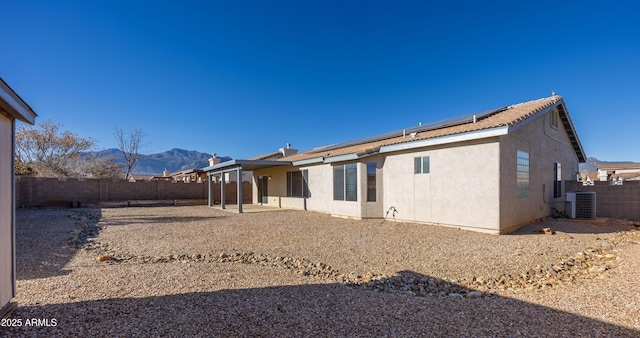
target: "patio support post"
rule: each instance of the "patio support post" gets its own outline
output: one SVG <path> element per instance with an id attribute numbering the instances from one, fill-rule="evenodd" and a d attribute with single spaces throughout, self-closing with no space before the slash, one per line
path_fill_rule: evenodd
<path id="1" fill-rule="evenodd" d="M 221 172 L 221 209 L 225 209 L 226 207 L 225 208 L 226 200 L 225 202 L 226 197 L 225 186 L 226 182 L 225 181 L 225 173 L 223 172 Z"/>
<path id="2" fill-rule="evenodd" d="M 238 167 L 237 172 L 237 197 L 238 213 L 242 213 L 243 198 L 243 194 L 242 187 L 243 186 L 242 179 L 242 167 Z"/>
<path id="3" fill-rule="evenodd" d="M 213 206 L 213 198 L 212 193 L 213 195 L 212 182 L 212 176 L 210 172 L 208 174 L 207 172 L 208 186 L 208 206 L 211 207 Z"/>

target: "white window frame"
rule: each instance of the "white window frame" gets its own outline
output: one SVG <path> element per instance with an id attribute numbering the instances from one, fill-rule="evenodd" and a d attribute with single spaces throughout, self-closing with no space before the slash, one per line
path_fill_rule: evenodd
<path id="1" fill-rule="evenodd" d="M 429 174 L 430 172 L 430 157 L 428 156 L 422 156 L 420 157 L 414 157 L 414 174 Z"/>
<path id="2" fill-rule="evenodd" d="M 517 153 L 517 166 L 516 170 L 517 174 L 516 176 L 517 180 L 517 199 L 528 199 L 530 196 L 530 159 L 529 154 L 530 153 L 518 150 Z"/>

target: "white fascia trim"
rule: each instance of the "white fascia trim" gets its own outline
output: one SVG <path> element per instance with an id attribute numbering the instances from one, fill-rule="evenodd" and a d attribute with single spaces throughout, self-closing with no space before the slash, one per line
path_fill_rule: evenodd
<path id="1" fill-rule="evenodd" d="M 316 157 L 318 158 L 313 158 L 297 161 L 292 161 L 292 165 L 295 166 L 301 166 L 310 164 L 321 163 L 325 160 L 324 159 L 323 157 Z"/>
<path id="2" fill-rule="evenodd" d="M 356 154 L 352 153 L 350 154 L 348 154 L 331 157 L 324 160 L 324 163 L 331 163 L 347 161 L 356 160 L 359 158 Z"/>
<path id="3" fill-rule="evenodd" d="M 35 120 L 37 115 L 24 103 L 15 98 L 10 88 L 0 85 L 0 98 L 7 103 L 10 107 L 14 109 L 18 115 L 14 117 L 30 124 L 35 124 Z M 11 111 L 10 114 L 14 115 Z M 14 93 L 16 96 L 18 95 Z"/>
<path id="4" fill-rule="evenodd" d="M 367 157 L 375 155 L 379 153 L 378 151 L 374 152 L 361 155 L 360 156 L 356 154 L 348 154 L 332 157 L 324 160 L 324 163 L 334 163 L 339 162 L 356 160 Z"/>
<path id="5" fill-rule="evenodd" d="M 467 141 L 493 137 L 507 135 L 509 132 L 509 126 L 501 126 L 494 128 L 444 136 L 403 143 L 384 146 L 381 147 L 379 153 L 385 153 L 420 148 L 444 144 Z"/>

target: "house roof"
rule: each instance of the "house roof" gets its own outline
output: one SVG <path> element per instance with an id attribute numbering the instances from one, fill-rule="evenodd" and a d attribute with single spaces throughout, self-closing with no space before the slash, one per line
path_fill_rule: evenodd
<path id="1" fill-rule="evenodd" d="M 29 105 L 16 93 L 10 87 L 1 77 L 0 80 L 0 109 L 5 111 L 17 119 L 30 124 L 34 124 L 37 115 Z"/>
<path id="2" fill-rule="evenodd" d="M 596 172 L 583 172 L 585 173 L 581 173 L 580 175 L 582 179 L 582 180 L 586 180 L 588 178 L 593 181 L 599 180 L 598 179 L 598 173 Z"/>
<path id="3" fill-rule="evenodd" d="M 271 160 L 278 159 L 283 157 L 283 155 L 281 151 L 277 151 L 271 153 L 265 154 L 250 158 L 249 160 Z"/>
<path id="4" fill-rule="evenodd" d="M 620 178 L 627 180 L 633 179 L 639 177 L 640 177 L 640 172 L 631 172 L 627 173 L 624 173 L 614 174 L 613 177 Z"/>
<path id="5" fill-rule="evenodd" d="M 265 168 L 277 166 L 282 166 L 291 165 L 291 162 L 286 161 L 270 160 L 230 160 L 211 166 L 206 167 L 201 170 L 210 173 L 218 174 L 235 170 L 239 168 L 249 171 Z"/>
<path id="6" fill-rule="evenodd" d="M 169 174 L 169 176 L 184 175 L 194 173 L 201 173 L 204 171 L 200 168 L 190 168 L 192 169 L 187 169 L 175 172 Z"/>
<path id="7" fill-rule="evenodd" d="M 281 158 L 279 161 L 288 161 L 296 165 L 318 162 L 335 162 L 343 160 L 351 160 L 383 152 L 387 152 L 461 141 L 472 139 L 505 135 L 515 130 L 535 116 L 549 111 L 557 106 L 562 121 L 573 147 L 580 162 L 586 162 L 585 154 L 567 110 L 562 97 L 557 95 L 548 97 L 508 106 L 475 114 L 467 115 L 434 123 L 362 139 L 313 149 Z"/>
<path id="8" fill-rule="evenodd" d="M 613 170 L 636 169 L 640 170 L 640 163 L 613 163 L 609 164 L 601 164 L 597 166 L 598 171 L 599 170 Z"/>
<path id="9" fill-rule="evenodd" d="M 134 180 L 139 181 L 147 180 L 147 181 L 152 179 L 157 176 L 155 176 L 151 174 L 131 174 L 130 177 L 132 177 Z"/>

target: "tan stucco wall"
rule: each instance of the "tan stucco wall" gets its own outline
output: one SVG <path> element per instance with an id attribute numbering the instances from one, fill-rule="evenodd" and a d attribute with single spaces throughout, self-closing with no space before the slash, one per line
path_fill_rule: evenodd
<path id="1" fill-rule="evenodd" d="M 496 138 L 486 140 L 467 142 L 429 148 L 419 151 L 387 155 L 384 168 L 385 201 L 384 210 L 394 207 L 399 211 L 395 219 L 473 228 L 483 231 L 497 232 L 499 228 L 499 175 L 499 146 Z M 414 174 L 414 157 L 430 156 L 430 174 Z"/>
<path id="2" fill-rule="evenodd" d="M 359 218 L 376 217 L 381 217 L 382 202 L 379 198 L 376 202 L 366 202 L 366 163 L 382 161 L 378 158 L 372 158 L 363 163 L 358 163 L 358 201 L 333 201 L 333 166 L 329 164 L 321 164 L 297 167 L 286 166 L 255 170 L 253 184 L 253 203 L 258 203 L 257 182 L 259 176 L 271 176 L 268 185 L 269 205 L 278 207 L 321 212 L 339 216 Z M 294 170 L 308 170 L 308 184 L 310 196 L 306 199 L 297 197 L 286 197 L 286 172 Z M 378 176 L 377 183 L 379 194 L 382 187 L 382 179 Z"/>
<path id="3" fill-rule="evenodd" d="M 563 182 L 561 198 L 553 199 L 554 167 L 554 162 L 561 163 L 563 181 L 575 179 L 578 169 L 578 160 L 567 134 L 560 122 L 557 129 L 550 126 L 550 114 L 558 114 L 555 109 L 529 121 L 509 135 L 502 137 L 500 150 L 502 163 L 500 184 L 501 190 L 501 212 L 500 216 L 501 232 L 507 232 L 513 230 L 519 226 L 547 216 L 552 214 L 551 205 L 560 211 L 564 210 L 565 191 Z M 530 170 L 530 196 L 526 199 L 517 199 L 517 186 L 516 175 L 518 150 L 529 152 Z"/>
<path id="4" fill-rule="evenodd" d="M 310 196 L 307 200 L 307 210 L 312 210 L 327 213 L 332 213 L 333 197 L 333 176 L 332 169 L 329 165 L 321 164 L 322 165 L 317 165 L 300 168 L 309 170 L 308 175 L 308 183 Z"/>
<path id="5" fill-rule="evenodd" d="M 359 192 L 361 199 L 359 199 L 361 207 L 361 218 L 380 218 L 384 217 L 384 168 L 386 157 L 382 155 L 377 155 L 361 159 L 363 160 L 359 168 L 358 176 L 362 178 L 359 183 Z M 376 201 L 368 202 L 367 199 L 367 163 L 376 163 Z"/>
<path id="6" fill-rule="evenodd" d="M 499 232 L 499 146 L 496 138 L 487 140 L 466 142 L 454 145 L 430 147 L 420 151 L 406 151 L 401 153 L 383 154 L 363 158 L 358 163 L 358 201 L 333 201 L 333 167 L 330 163 L 297 168 L 289 167 L 278 167 L 258 170 L 254 170 L 254 203 L 257 203 L 257 176 L 270 176 L 268 191 L 270 205 L 286 208 L 305 209 L 304 198 L 286 198 L 286 171 L 304 169 L 309 170 L 309 182 L 310 196 L 306 201 L 306 210 L 323 212 L 342 217 L 367 218 L 381 218 L 386 216 L 390 219 L 394 213 L 388 211 L 392 206 L 397 209 L 396 219 L 400 220 L 442 224 L 459 227 L 466 227 L 489 232 Z M 366 165 L 373 162 L 377 164 L 376 175 L 377 198 L 375 202 L 366 202 L 367 183 Z M 414 157 L 430 155 L 430 174 L 414 174 Z"/>
<path id="7" fill-rule="evenodd" d="M 0 309 L 10 302 L 13 296 L 13 264 L 14 260 L 13 253 L 13 212 L 13 170 L 12 166 L 13 151 L 12 147 L 13 141 L 13 126 L 14 120 L 7 117 L 0 112 Z"/>
<path id="8" fill-rule="evenodd" d="M 553 199 L 554 161 L 562 164 L 562 181 L 574 179 L 578 169 L 577 157 L 561 122 L 557 128 L 551 128 L 549 120 L 549 112 L 534 118 L 512 131 L 509 135 L 383 154 L 363 158 L 358 161 L 358 198 L 357 202 L 345 201 L 333 201 L 333 168 L 331 164 L 320 164 L 297 168 L 281 167 L 258 170 L 254 172 L 254 203 L 257 203 L 256 181 L 258 176 L 271 176 L 269 183 L 269 204 L 282 207 L 323 212 L 337 216 L 361 218 L 382 218 L 392 206 L 397 209 L 396 220 L 431 223 L 465 228 L 492 233 L 504 233 L 513 230 L 519 226 L 550 215 L 553 207 L 563 212 L 565 191 L 563 186 L 562 197 Z M 310 196 L 306 201 L 301 198 L 286 198 L 286 171 L 308 169 Z M 530 163 L 530 196 L 526 199 L 517 199 L 516 168 L 516 154 L 518 150 L 528 152 Z M 366 165 L 369 161 L 377 163 L 377 202 L 366 202 Z M 430 174 L 414 174 L 414 157 L 430 156 Z"/>
<path id="9" fill-rule="evenodd" d="M 286 172 L 288 171 L 295 170 L 290 165 L 285 167 L 274 167 L 263 169 L 253 171 L 252 190 L 253 188 L 252 203 L 257 204 L 259 196 L 257 187 L 258 177 L 263 176 L 269 177 L 268 182 L 268 205 L 280 207 L 281 205 L 280 197 L 286 196 Z"/>
<path id="10" fill-rule="evenodd" d="M 257 184 L 259 176 L 267 176 L 271 178 L 268 181 L 268 205 L 278 207 L 302 210 L 310 210 L 327 213 L 331 213 L 333 205 L 332 174 L 331 167 L 325 164 L 312 166 L 300 167 L 287 166 L 277 167 L 255 170 L 253 173 L 253 203 L 258 204 L 258 193 Z M 310 197 L 305 199 L 298 197 L 286 197 L 286 172 L 296 170 L 308 170 L 308 184 Z"/>

